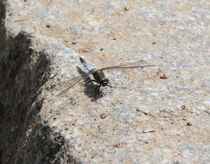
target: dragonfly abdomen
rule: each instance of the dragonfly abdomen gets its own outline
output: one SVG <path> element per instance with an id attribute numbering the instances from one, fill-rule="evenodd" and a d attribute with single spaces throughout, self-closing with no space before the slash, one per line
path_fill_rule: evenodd
<path id="1" fill-rule="evenodd" d="M 80 61 L 86 69 L 90 72 L 92 72 L 94 68 L 89 64 L 82 58 L 80 56 L 79 60 L 80 58 Z"/>

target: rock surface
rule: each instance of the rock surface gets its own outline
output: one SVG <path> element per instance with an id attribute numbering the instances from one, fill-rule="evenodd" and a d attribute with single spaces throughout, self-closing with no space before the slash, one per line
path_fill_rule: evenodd
<path id="1" fill-rule="evenodd" d="M 174 1 L 160 0 L 154 1 L 150 0 L 146 1 L 105 0 L 101 1 L 75 0 L 0 0 L 0 7 L 0 137 L 0 163 L 4 164 L 9 163 L 34 163 L 38 164 L 49 163 L 169 163 L 197 163 L 210 163 L 210 7 L 208 0 Z M 133 69 L 109 71 L 105 72 L 114 88 L 103 87 L 100 94 L 96 95 L 94 91 L 95 84 L 91 83 L 86 86 L 83 81 L 76 85 L 60 96 L 57 95 L 70 84 L 73 78 L 83 74 L 84 70 L 78 59 L 81 55 L 97 68 L 143 60 L 156 66 L 142 69 Z"/>

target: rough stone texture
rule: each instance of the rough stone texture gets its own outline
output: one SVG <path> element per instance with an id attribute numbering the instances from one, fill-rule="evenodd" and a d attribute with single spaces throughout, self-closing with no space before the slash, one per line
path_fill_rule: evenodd
<path id="1" fill-rule="evenodd" d="M 160 0 L 154 1 L 150 0 L 144 1 L 106 0 L 93 1 L 83 0 L 10 0 L 4 1 L 0 0 L 0 34 L 1 38 L 0 47 L 0 147 L 1 163 L 87 163 L 197 163 L 210 163 L 210 8 L 209 0 L 174 1 Z M 70 83 L 72 78 L 82 74 L 84 70 L 78 60 L 79 54 L 85 57 L 90 63 L 99 68 L 105 66 L 142 60 L 157 66 L 149 68 L 106 72 L 114 88 L 102 88 L 103 95 L 94 96 L 94 84 L 84 85 L 83 81 L 60 96 L 56 96 Z"/>

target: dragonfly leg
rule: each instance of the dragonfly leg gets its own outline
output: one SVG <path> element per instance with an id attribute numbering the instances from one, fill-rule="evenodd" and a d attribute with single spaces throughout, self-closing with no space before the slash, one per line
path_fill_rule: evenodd
<path id="1" fill-rule="evenodd" d="M 85 83 L 88 84 L 91 82 L 96 82 L 97 84 L 97 81 L 90 79 Z"/>
<path id="2" fill-rule="evenodd" d="M 111 89 L 112 87 L 112 86 L 110 82 L 106 85 L 109 86 Z"/>
<path id="3" fill-rule="evenodd" d="M 95 80 L 90 80 L 93 82 L 99 83 Z"/>

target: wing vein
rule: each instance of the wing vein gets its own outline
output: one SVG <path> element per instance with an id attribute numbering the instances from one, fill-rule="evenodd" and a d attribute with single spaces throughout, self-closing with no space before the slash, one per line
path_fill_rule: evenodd
<path id="1" fill-rule="evenodd" d="M 81 75 L 70 80 L 69 85 L 69 86 L 62 90 L 57 96 L 60 96 L 71 88 L 75 85 L 79 83 L 81 81 L 86 79 L 91 73 L 89 72 L 83 75 Z"/>
<path id="2" fill-rule="evenodd" d="M 105 67 L 99 70 L 103 70 L 101 71 L 105 70 L 116 69 L 120 68 L 121 69 L 135 68 L 142 68 L 151 66 L 155 66 L 156 65 L 149 64 L 145 65 L 123 65 L 113 66 Z"/>

